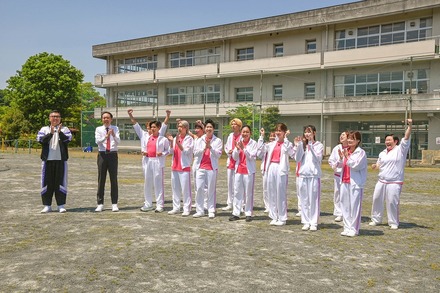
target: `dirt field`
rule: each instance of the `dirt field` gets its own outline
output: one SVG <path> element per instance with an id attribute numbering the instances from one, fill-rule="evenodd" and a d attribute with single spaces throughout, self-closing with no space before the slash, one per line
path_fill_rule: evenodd
<path id="1" fill-rule="evenodd" d="M 321 223 L 317 232 L 302 232 L 299 218 L 295 217 L 297 203 L 293 173 L 289 181 L 289 219 L 285 227 L 269 226 L 269 220 L 262 210 L 261 180 L 257 180 L 254 221 L 248 223 L 244 221 L 228 222 L 230 213 L 220 211 L 226 200 L 225 163 L 219 172 L 217 196 L 217 215 L 215 219 L 174 216 L 166 214 L 171 208 L 170 169 L 166 169 L 166 197 L 165 212 L 159 214 L 151 212 L 144 213 L 138 210 L 143 202 L 143 181 L 139 155 L 121 154 L 119 163 L 120 213 L 110 212 L 110 197 L 106 189 L 106 211 L 95 214 L 97 179 L 96 153 L 71 152 L 69 163 L 69 190 L 65 214 L 58 213 L 40 214 L 42 208 L 40 194 L 40 161 L 38 151 L 13 153 L 0 153 L 0 292 L 289 292 L 440 292 L 440 169 L 415 167 L 406 169 L 406 179 L 401 199 L 401 225 L 398 231 L 391 231 L 387 225 L 372 227 L 368 226 L 372 195 L 377 173 L 370 171 L 363 201 L 361 236 L 352 238 L 340 236 L 341 224 L 334 222 L 332 214 L 332 176 L 329 168 L 324 163 L 323 192 L 321 199 Z"/>

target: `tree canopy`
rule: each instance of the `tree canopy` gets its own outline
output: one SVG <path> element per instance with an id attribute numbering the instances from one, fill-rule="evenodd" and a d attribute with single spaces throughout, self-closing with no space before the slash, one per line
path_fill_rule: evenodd
<path id="1" fill-rule="evenodd" d="M 60 111 L 64 120 L 75 117 L 76 113 L 71 112 L 72 108 L 76 107 L 81 104 L 80 87 L 84 76 L 82 72 L 70 64 L 71 63 L 60 56 L 44 52 L 36 55 L 31 56 L 17 73 L 7 81 L 8 85 L 6 89 L 5 101 L 13 107 L 20 109 L 24 119 L 30 122 L 29 129 L 31 132 L 35 132 L 48 122 L 48 116 L 51 111 L 55 109 Z"/>
<path id="2" fill-rule="evenodd" d="M 239 107 L 233 109 L 226 112 L 231 120 L 234 118 L 238 118 L 242 121 L 243 125 L 248 125 L 252 130 L 252 137 L 256 140 L 259 136 L 259 127 L 265 128 L 267 136 L 271 130 L 275 127 L 276 123 L 278 123 L 280 118 L 279 110 L 277 106 L 271 106 L 261 109 L 251 104 L 247 105 L 239 105 Z M 232 131 L 229 123 L 223 127 L 223 134 L 228 135 Z M 260 121 L 260 110 L 261 112 L 261 124 Z"/>

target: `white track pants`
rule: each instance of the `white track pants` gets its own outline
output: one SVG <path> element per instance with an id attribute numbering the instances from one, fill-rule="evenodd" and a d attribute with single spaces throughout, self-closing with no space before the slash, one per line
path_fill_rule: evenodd
<path id="1" fill-rule="evenodd" d="M 204 206 L 205 190 L 205 186 L 207 186 L 207 204 L 208 212 L 215 212 L 216 204 L 216 192 L 217 174 L 217 170 L 212 170 L 198 169 L 196 173 L 196 183 L 197 187 L 196 202 L 196 212 L 204 215 Z"/>
<path id="2" fill-rule="evenodd" d="M 231 207 L 232 207 L 234 200 L 234 185 L 235 169 L 229 169 L 228 167 L 227 172 L 227 178 L 228 192 L 227 205 Z"/>
<path id="3" fill-rule="evenodd" d="M 333 215 L 336 216 L 342 216 L 341 203 L 341 194 L 340 196 L 341 190 L 341 177 L 339 176 L 334 175 L 334 210 Z"/>
<path id="4" fill-rule="evenodd" d="M 280 175 L 279 164 L 275 163 L 271 163 L 267 171 L 268 175 L 267 181 L 269 204 L 269 217 L 274 220 L 285 221 L 287 220 L 287 191 L 288 175 Z"/>
<path id="5" fill-rule="evenodd" d="M 171 182 L 172 186 L 173 200 L 173 210 L 180 210 L 181 200 L 183 196 L 183 212 L 190 212 L 191 208 L 192 195 L 191 184 L 190 172 L 172 171 Z"/>
<path id="6" fill-rule="evenodd" d="M 320 178 L 312 177 L 304 178 L 306 177 L 298 177 L 298 180 L 297 180 L 299 188 L 301 207 L 301 222 L 304 224 L 308 224 L 312 226 L 317 226 L 319 221 L 320 211 L 320 201 L 321 189 Z"/>
<path id="7" fill-rule="evenodd" d="M 255 177 L 255 173 L 253 174 L 240 174 L 236 173 L 235 176 L 234 193 L 233 210 L 232 214 L 239 217 L 244 203 L 245 201 L 245 216 L 253 216 L 254 192 Z"/>
<path id="8" fill-rule="evenodd" d="M 388 225 L 399 225 L 399 214 L 400 196 L 402 188 L 402 184 L 386 184 L 379 181 L 376 185 L 373 196 L 372 213 L 371 217 L 374 222 L 378 223 L 382 222 L 384 207 L 384 201 L 386 202 L 386 206 L 388 219 Z"/>
<path id="9" fill-rule="evenodd" d="M 356 187 L 348 183 L 343 183 L 340 185 L 341 193 L 341 202 L 342 214 L 344 226 L 344 231 L 349 232 L 354 232 L 357 236 L 359 233 L 360 226 L 361 220 L 361 209 L 362 205 L 363 189 Z"/>
<path id="10" fill-rule="evenodd" d="M 145 206 L 152 207 L 152 199 L 153 189 L 155 194 L 156 204 L 157 208 L 163 208 L 164 204 L 164 169 L 160 165 L 159 159 L 155 158 L 144 158 L 143 162 L 144 176 L 144 188 Z"/>

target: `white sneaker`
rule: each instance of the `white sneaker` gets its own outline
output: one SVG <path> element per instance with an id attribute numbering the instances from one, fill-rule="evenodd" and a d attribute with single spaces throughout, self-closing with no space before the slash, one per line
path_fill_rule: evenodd
<path id="1" fill-rule="evenodd" d="M 176 210 L 174 209 L 170 211 L 167 213 L 170 215 L 178 214 L 180 211 L 181 210 Z"/>
<path id="2" fill-rule="evenodd" d="M 196 206 L 195 202 L 194 204 L 191 205 L 192 208 L 195 208 Z"/>
<path id="3" fill-rule="evenodd" d="M 209 219 L 214 219 L 215 217 L 215 213 L 213 212 L 209 212 L 208 215 Z"/>
<path id="4" fill-rule="evenodd" d="M 223 211 L 228 211 L 232 209 L 232 207 L 228 205 L 228 206 L 223 207 L 222 210 Z"/>
<path id="5" fill-rule="evenodd" d="M 276 221 L 275 225 L 277 226 L 281 226 L 286 225 L 286 221 L 283 221 L 280 220 Z"/>
<path id="6" fill-rule="evenodd" d="M 357 234 L 353 231 L 348 231 L 350 232 L 347 232 L 346 236 L 351 237 L 355 237 L 356 235 Z"/>
<path id="7" fill-rule="evenodd" d="M 301 212 L 299 212 L 295 214 L 295 216 L 300 217 L 301 217 Z"/>
<path id="8" fill-rule="evenodd" d="M 153 210 L 153 207 L 144 205 L 145 206 L 143 206 L 139 209 L 144 212 L 150 211 Z"/>
<path id="9" fill-rule="evenodd" d="M 269 211 L 269 209 L 267 207 L 264 211 L 264 213 L 268 213 Z"/>
<path id="10" fill-rule="evenodd" d="M 195 218 L 199 218 L 204 216 L 204 214 L 200 213 L 196 213 L 192 216 Z"/>
<path id="11" fill-rule="evenodd" d="M 95 212 L 101 212 L 105 209 L 104 208 L 103 204 L 98 204 L 97 209 L 96 207 Z"/>
<path id="12" fill-rule="evenodd" d="M 342 220 L 342 216 L 338 216 L 335 218 L 335 222 L 341 222 Z"/>
<path id="13" fill-rule="evenodd" d="M 394 224 L 391 224 L 390 227 L 390 229 L 395 230 L 399 229 L 398 228 L 398 226 Z"/>
<path id="14" fill-rule="evenodd" d="M 158 206 L 155 210 L 155 213 L 159 213 L 163 212 L 163 208 L 159 207 Z"/>
<path id="15" fill-rule="evenodd" d="M 116 205 L 118 204 L 112 204 L 112 212 L 118 212 L 119 210 L 118 206 Z"/>
<path id="16" fill-rule="evenodd" d="M 278 220 L 273 219 L 270 223 L 270 225 L 275 225 L 277 221 Z"/>
<path id="17" fill-rule="evenodd" d="M 67 211 L 64 206 L 65 205 L 60 205 L 59 207 L 58 205 L 58 210 L 60 213 L 64 213 L 67 212 Z"/>
<path id="18" fill-rule="evenodd" d="M 372 220 L 369 224 L 369 226 L 377 226 L 377 223 L 373 221 Z"/>
<path id="19" fill-rule="evenodd" d="M 182 215 L 182 217 L 186 217 L 190 215 L 190 212 L 183 212 Z"/>
<path id="20" fill-rule="evenodd" d="M 45 206 L 41 211 L 40 213 L 47 213 L 52 211 L 52 210 L 51 206 Z"/>
<path id="21" fill-rule="evenodd" d="M 318 229 L 316 225 L 311 225 L 309 229 L 311 231 L 317 231 Z"/>
<path id="22" fill-rule="evenodd" d="M 310 226 L 309 224 L 304 224 L 302 228 L 303 231 L 305 231 L 309 230 Z"/>
<path id="23" fill-rule="evenodd" d="M 347 236 L 348 232 L 349 231 L 344 230 L 344 231 L 339 234 L 342 236 Z"/>

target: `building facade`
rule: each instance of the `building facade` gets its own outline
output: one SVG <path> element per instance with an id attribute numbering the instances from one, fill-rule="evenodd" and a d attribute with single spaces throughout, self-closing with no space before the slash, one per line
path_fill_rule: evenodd
<path id="1" fill-rule="evenodd" d="M 318 131 L 318 139 L 324 143 L 327 155 L 338 142 L 339 133 L 348 129 L 362 132 L 363 145 L 369 157 L 376 157 L 384 147 L 384 136 L 387 132 L 403 136 L 405 117 L 415 120 L 411 158 L 419 159 L 423 149 L 440 150 L 440 61 L 439 57 L 440 7 L 438 0 L 369 0 L 312 10 L 229 24 L 93 46 L 93 57 L 105 60 L 107 73 L 95 75 L 95 86 L 106 89 L 107 109 L 114 113 L 125 145 L 138 145 L 126 109 L 133 108 L 139 122 L 163 117 L 166 109 L 171 109 L 173 118 L 182 118 L 194 123 L 197 119 L 212 118 L 221 126 L 228 123 L 227 111 L 245 104 L 253 104 L 256 112 L 268 106 L 278 106 L 282 119 L 294 135 L 301 135 L 303 125 L 314 124 Z M 170 131 L 175 131 L 176 123 L 170 123 Z M 102 108 L 94 110 L 99 117 Z"/>

